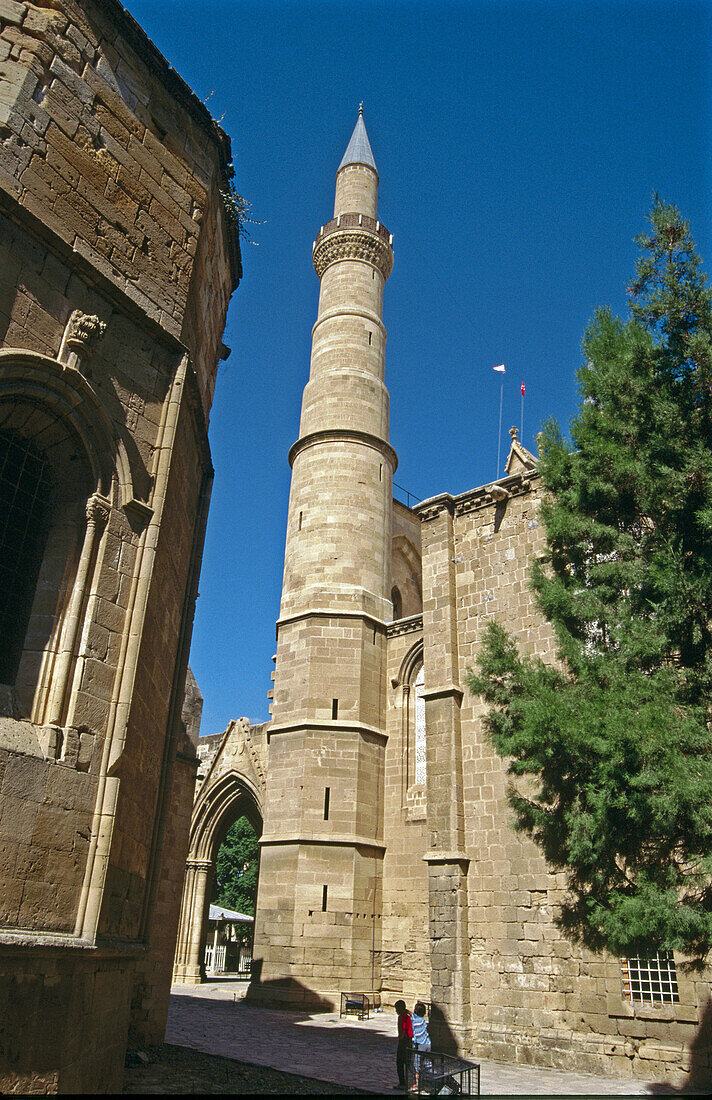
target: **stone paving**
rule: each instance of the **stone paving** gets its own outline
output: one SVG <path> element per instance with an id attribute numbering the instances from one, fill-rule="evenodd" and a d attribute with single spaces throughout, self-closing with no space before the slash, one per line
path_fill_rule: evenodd
<path id="1" fill-rule="evenodd" d="M 166 1036 L 167 1043 L 334 1083 L 336 1095 L 343 1084 L 377 1094 L 397 1093 L 395 1066 L 395 1016 L 387 1010 L 363 1022 L 350 1017 L 339 1020 L 338 1013 L 311 1013 L 259 1008 L 243 1003 L 244 983 L 220 983 L 173 987 Z M 677 1089 L 662 1082 L 615 1078 L 491 1062 L 481 1062 L 481 1093 L 487 1095 L 519 1096 L 638 1095 L 705 1095 L 691 1090 Z"/>

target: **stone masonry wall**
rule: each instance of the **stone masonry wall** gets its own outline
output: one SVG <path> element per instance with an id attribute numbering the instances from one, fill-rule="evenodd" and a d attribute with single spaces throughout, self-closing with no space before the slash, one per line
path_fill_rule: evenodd
<path id="1" fill-rule="evenodd" d="M 211 403 L 226 307 L 239 273 L 239 257 L 216 190 L 227 186 L 225 157 L 230 144 L 216 125 L 212 134 L 194 117 L 197 100 L 155 50 L 148 52 L 142 32 L 114 1 L 100 4 L 62 0 L 33 4 L 2 0 L 0 42 L 0 187 L 24 209 L 32 214 L 61 242 L 125 295 L 143 314 L 190 347 L 206 413 Z"/>
<path id="2" fill-rule="evenodd" d="M 623 999 L 620 960 L 595 956 L 573 945 L 558 932 L 553 921 L 565 884 L 563 875 L 552 873 L 534 844 L 513 831 L 506 795 L 506 767 L 488 743 L 482 728 L 483 705 L 465 690 L 460 711 L 462 752 L 465 855 L 468 861 L 467 886 L 471 1034 L 467 1047 L 476 1056 L 627 1076 L 655 1077 L 674 1083 L 709 1080 L 709 1040 L 704 1038 L 710 1015 L 708 974 L 697 977 L 685 973 L 678 958 L 679 1005 L 636 1006 Z M 542 545 L 543 531 L 539 523 L 536 478 L 528 474 L 503 480 L 512 496 L 500 503 L 481 489 L 453 500 L 454 595 L 457 626 L 458 680 L 464 685 L 467 668 L 474 666 L 483 629 L 494 618 L 514 635 L 524 652 L 552 659 L 554 650 L 552 631 L 536 611 L 528 584 L 529 564 Z M 424 550 L 424 578 L 428 573 L 428 553 Z M 430 937 L 439 935 L 436 918 Z"/>
<path id="3" fill-rule="evenodd" d="M 5 1091 L 119 1091 L 128 1028 L 135 1042 L 160 1042 L 164 1025 L 195 774 L 195 753 L 182 731 L 181 707 L 212 470 L 206 435 L 228 301 L 241 273 L 237 233 L 222 202 L 232 174 L 229 139 L 116 0 L 49 0 L 32 3 L 0 0 L 0 426 L 35 447 L 56 443 L 50 454 L 61 490 L 41 566 L 16 683 L 3 686 L 0 701 L 0 998 L 0 1086 Z"/>

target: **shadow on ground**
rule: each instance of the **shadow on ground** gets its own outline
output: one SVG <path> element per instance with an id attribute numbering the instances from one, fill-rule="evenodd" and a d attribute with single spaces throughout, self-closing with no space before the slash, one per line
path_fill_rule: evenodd
<path id="1" fill-rule="evenodd" d="M 265 1067 L 239 1062 L 235 1060 L 170 1044 L 152 1051 L 150 1064 L 129 1066 L 125 1072 L 123 1094 L 146 1095 L 155 1094 L 178 1095 L 197 1095 L 218 1094 L 241 1095 L 271 1094 L 282 1095 L 335 1095 L 335 1086 L 330 1083 Z M 354 1095 L 369 1095 L 361 1090 L 339 1085 L 339 1094 Z"/>

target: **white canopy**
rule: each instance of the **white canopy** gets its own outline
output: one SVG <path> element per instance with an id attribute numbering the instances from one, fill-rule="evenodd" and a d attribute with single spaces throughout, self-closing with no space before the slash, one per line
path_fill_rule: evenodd
<path id="1" fill-rule="evenodd" d="M 209 911 L 209 921 L 236 921 L 254 923 L 254 917 L 218 906 L 214 904 L 210 904 Z"/>

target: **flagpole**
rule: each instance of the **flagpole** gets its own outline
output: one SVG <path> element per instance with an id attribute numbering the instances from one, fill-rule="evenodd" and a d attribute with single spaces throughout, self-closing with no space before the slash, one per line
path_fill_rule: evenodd
<path id="1" fill-rule="evenodd" d="M 520 438 L 523 446 L 524 445 L 523 430 L 523 423 L 524 401 L 524 391 L 521 394 L 521 400 L 520 433 Z"/>
<path id="2" fill-rule="evenodd" d="M 502 417 L 503 393 L 503 378 L 502 380 L 500 398 L 499 420 L 498 443 L 498 452 L 496 476 L 495 480 L 499 478 L 500 474 L 501 443 Z"/>

